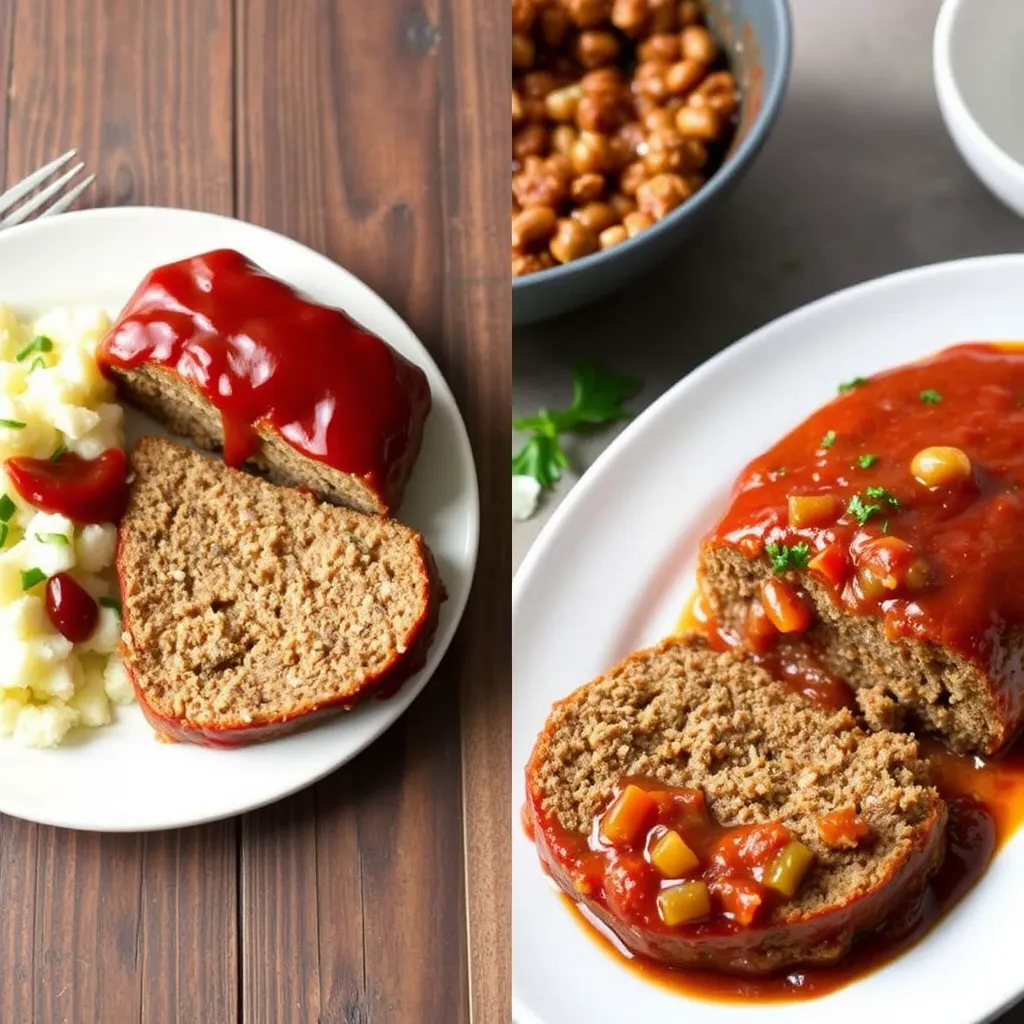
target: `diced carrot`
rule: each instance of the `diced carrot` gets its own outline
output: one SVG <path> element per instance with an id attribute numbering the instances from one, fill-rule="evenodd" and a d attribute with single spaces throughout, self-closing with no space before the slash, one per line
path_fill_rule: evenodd
<path id="1" fill-rule="evenodd" d="M 855 848 L 870 835 L 870 826 L 858 815 L 852 806 L 827 813 L 818 819 L 818 830 L 821 840 L 829 847 L 840 849 L 848 849 Z"/>
<path id="2" fill-rule="evenodd" d="M 759 653 L 767 651 L 778 638 L 779 632 L 769 618 L 762 603 L 754 599 L 749 606 L 744 627 L 744 638 L 750 648 Z"/>
<path id="3" fill-rule="evenodd" d="M 737 878 L 725 878 L 714 882 L 713 890 L 722 907 L 723 913 L 742 926 L 748 926 L 753 923 L 764 901 L 765 893 L 763 887 L 751 879 Z"/>
<path id="4" fill-rule="evenodd" d="M 657 802 L 651 794 L 630 783 L 620 792 L 603 816 L 600 828 L 601 835 L 610 844 L 616 846 L 636 846 L 643 840 L 657 813 Z"/>
<path id="5" fill-rule="evenodd" d="M 772 578 L 763 582 L 761 589 L 761 596 L 766 616 L 780 633 L 798 633 L 806 631 L 810 627 L 812 616 L 811 611 L 806 601 L 782 580 Z"/>
<path id="6" fill-rule="evenodd" d="M 815 554 L 808 562 L 808 570 L 814 573 L 826 582 L 836 591 L 840 591 L 848 575 L 849 569 L 848 559 L 842 546 L 837 541 L 829 544 L 821 551 Z"/>

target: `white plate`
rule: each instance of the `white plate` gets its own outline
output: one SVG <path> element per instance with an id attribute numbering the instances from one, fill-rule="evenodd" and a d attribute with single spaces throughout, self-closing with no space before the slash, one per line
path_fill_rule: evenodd
<path id="1" fill-rule="evenodd" d="M 426 684 L 452 639 L 469 593 L 477 553 L 479 508 L 475 469 L 467 434 L 454 398 L 430 354 L 398 315 L 371 289 L 325 257 L 292 240 L 253 225 L 205 213 L 153 208 L 122 208 L 74 213 L 0 232 L 0 301 L 30 315 L 58 305 L 99 305 L 115 314 L 147 271 L 161 264 L 220 247 L 234 248 L 319 301 L 338 306 L 420 366 L 427 374 L 433 398 L 422 450 L 399 515 L 424 534 L 437 559 L 448 594 L 426 665 L 391 700 L 375 702 L 307 732 L 253 747 L 224 751 L 157 742 L 137 705 L 117 710 L 117 723 L 97 730 L 77 730 L 58 750 L 26 750 L 9 741 L 0 741 L 0 811 L 34 821 L 74 828 L 115 831 L 160 829 L 194 824 L 242 812 L 293 793 L 348 761 L 392 724 Z M 157 430 L 142 415 L 128 415 L 128 434 Z"/>
<path id="2" fill-rule="evenodd" d="M 1024 255 L 962 260 L 899 274 L 843 291 L 782 318 L 718 355 L 668 392 L 623 433 L 579 483 L 544 530 L 517 574 L 513 588 L 513 1012 L 516 1024 L 617 1024 L 652 1021 L 710 1024 L 757 1018 L 758 1024 L 808 1024 L 906 1020 L 966 1024 L 984 1020 L 1024 992 L 1018 934 L 1024 907 L 1024 835 L 1012 839 L 975 890 L 924 940 L 889 966 L 823 999 L 777 1005 L 702 1002 L 647 984 L 591 941 L 540 872 L 534 849 L 519 825 L 523 767 L 551 704 L 635 648 L 670 633 L 693 583 L 694 556 L 699 539 L 724 508 L 731 483 L 744 464 L 835 393 L 837 382 L 899 364 L 961 340 L 1024 339 Z"/>

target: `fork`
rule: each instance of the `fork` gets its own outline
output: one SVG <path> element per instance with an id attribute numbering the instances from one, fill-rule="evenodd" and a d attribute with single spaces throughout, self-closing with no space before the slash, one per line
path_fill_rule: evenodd
<path id="1" fill-rule="evenodd" d="M 95 178 L 95 174 L 90 174 L 65 191 L 85 166 L 83 162 L 78 162 L 61 176 L 34 195 L 29 195 L 55 173 L 63 168 L 76 156 L 77 150 L 72 149 L 28 176 L 0 195 L 0 230 L 17 225 L 34 216 L 40 218 L 62 213 L 91 185 Z M 52 199 L 52 204 L 45 206 Z"/>

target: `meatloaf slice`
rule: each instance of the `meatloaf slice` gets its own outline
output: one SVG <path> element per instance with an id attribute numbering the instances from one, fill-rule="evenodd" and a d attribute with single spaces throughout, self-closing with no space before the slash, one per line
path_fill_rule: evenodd
<path id="1" fill-rule="evenodd" d="M 163 439 L 143 438 L 131 455 L 134 474 L 128 510 L 121 524 L 117 564 L 123 600 L 125 662 L 145 714 L 160 736 L 216 746 L 246 745 L 305 727 L 371 696 L 389 697 L 423 663 L 437 625 L 442 590 L 430 552 L 419 533 L 396 522 L 323 503 L 305 493 L 278 487 Z"/>
<path id="2" fill-rule="evenodd" d="M 304 486 L 331 501 L 363 512 L 385 515 L 394 511 L 399 505 L 421 447 L 426 414 L 414 418 L 409 442 L 390 468 L 387 487 L 380 490 L 358 475 L 341 471 L 325 463 L 311 459 L 290 445 L 270 425 L 260 423 L 253 427 L 261 442 L 255 452 L 247 461 L 275 483 L 292 487 Z M 224 429 L 221 414 L 200 392 L 171 370 L 156 366 L 141 366 L 130 369 L 111 367 L 121 394 L 137 407 L 148 413 L 174 433 L 208 450 L 219 451 L 224 448 Z"/>
<path id="3" fill-rule="evenodd" d="M 701 965 L 734 972 L 768 972 L 803 963 L 833 962 L 844 955 L 857 935 L 872 930 L 919 893 L 943 855 L 946 808 L 930 782 L 914 738 L 902 734 L 862 732 L 847 710 L 824 710 L 808 703 L 738 654 L 712 652 L 696 640 L 675 638 L 634 654 L 554 706 L 527 767 L 527 814 L 542 861 L 560 886 L 613 930 L 629 949 L 672 965 Z M 716 920 L 669 926 L 636 903 L 644 882 L 613 891 L 606 861 L 595 867 L 594 853 L 602 854 L 598 822 L 625 780 L 644 779 L 648 785 L 702 790 L 710 818 L 723 827 L 782 824 L 815 855 L 793 899 L 773 905 L 770 912 L 742 928 L 716 907 Z M 856 843 L 826 845 L 821 818 L 836 814 L 854 815 L 870 831 Z M 634 913 L 624 914 L 622 900 L 633 901 Z M 639 870 L 651 870 L 640 857 Z"/>
<path id="4" fill-rule="evenodd" d="M 875 615 L 850 613 L 838 605 L 829 589 L 810 572 L 788 571 L 782 582 L 801 598 L 807 597 L 814 612 L 812 624 L 804 635 L 828 670 L 851 685 L 866 723 L 873 729 L 922 729 L 939 735 L 953 750 L 991 753 L 1005 744 L 1012 734 L 1013 712 L 1001 709 L 1001 690 L 992 683 L 1003 671 L 995 664 L 991 675 L 964 657 L 934 642 L 888 634 L 883 619 Z M 761 605 L 762 585 L 775 576 L 767 556 L 749 557 L 733 546 L 704 544 L 698 569 L 701 589 L 719 626 L 741 636 L 752 608 Z M 1024 644 L 1024 636 L 999 648 L 1008 654 Z"/>

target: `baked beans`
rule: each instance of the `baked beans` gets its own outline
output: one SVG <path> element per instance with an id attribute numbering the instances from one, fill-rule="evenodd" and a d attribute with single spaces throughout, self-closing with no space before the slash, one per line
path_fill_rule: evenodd
<path id="1" fill-rule="evenodd" d="M 702 0 L 512 0 L 513 47 L 512 108 L 512 274 L 519 277 L 588 255 L 630 239 L 682 205 L 706 182 L 732 139 L 740 99 L 735 78 L 726 65 L 723 51 L 706 25 Z"/>

